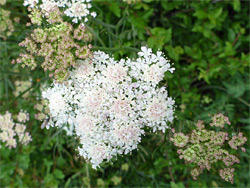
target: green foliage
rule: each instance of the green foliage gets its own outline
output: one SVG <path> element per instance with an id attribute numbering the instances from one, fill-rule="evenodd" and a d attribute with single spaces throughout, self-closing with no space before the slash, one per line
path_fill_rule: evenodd
<path id="1" fill-rule="evenodd" d="M 162 48 L 164 45 L 165 44 L 171 40 L 172 33 L 172 29 L 171 28 L 167 30 L 163 28 L 156 27 L 150 30 L 150 31 L 152 35 L 148 39 L 148 44 L 150 48 L 152 48 L 162 50 Z"/>
<path id="2" fill-rule="evenodd" d="M 177 69 L 173 75 L 165 74 L 165 80 L 161 83 L 167 85 L 170 96 L 174 97 L 176 101 L 176 118 L 172 126 L 179 131 L 188 131 L 197 119 L 209 120 L 208 114 L 213 114 L 219 112 L 226 113 L 232 122 L 230 129 L 231 134 L 240 130 L 250 139 L 249 134 L 250 126 L 249 111 L 250 103 L 249 62 L 250 58 L 249 49 L 249 2 L 240 0 L 228 1 L 205 0 L 201 1 L 172 1 L 162 0 L 150 1 L 143 0 L 130 4 L 120 1 L 99 1 L 95 0 L 92 7 L 99 15 L 92 20 L 88 26 L 92 31 L 94 37 L 93 44 L 93 50 L 99 49 L 114 54 L 115 58 L 126 57 L 135 57 L 138 50 L 142 45 L 147 45 L 155 51 L 161 48 Z M 40 86 L 48 82 L 48 75 L 38 68 L 31 72 L 27 69 L 23 69 L 18 65 L 11 65 L 11 60 L 17 57 L 21 51 L 18 45 L 32 30 L 24 25 L 29 21 L 26 10 L 21 1 L 8 0 L 7 5 L 3 7 L 12 11 L 11 18 L 20 17 L 20 23 L 15 25 L 16 29 L 11 37 L 0 41 L 0 108 L 2 114 L 7 110 L 13 113 L 25 108 L 31 115 L 31 122 L 28 127 L 33 140 L 29 145 L 10 150 L 4 147 L 0 148 L 0 187 L 130 187 L 228 187 L 232 184 L 222 181 L 215 170 L 208 174 L 201 175 L 197 181 L 192 180 L 186 164 L 179 159 L 173 144 L 169 142 L 169 136 L 158 133 L 157 135 L 149 133 L 143 137 L 139 149 L 126 156 L 119 156 L 112 163 L 104 165 L 98 171 L 92 170 L 85 161 L 76 154 L 77 141 L 70 137 L 66 136 L 64 131 L 53 128 L 46 130 L 40 128 L 42 122 L 34 121 L 34 106 L 37 102 L 37 98 L 41 95 Z M 242 162 L 236 168 L 234 187 L 249 187 L 249 168 L 250 152 L 248 148 L 246 153 L 240 152 L 238 156 Z M 13 93 L 15 89 L 14 80 L 28 80 L 32 77 L 32 87 L 15 98 Z M 28 91 L 30 92 L 29 98 L 25 99 L 21 96 Z"/>

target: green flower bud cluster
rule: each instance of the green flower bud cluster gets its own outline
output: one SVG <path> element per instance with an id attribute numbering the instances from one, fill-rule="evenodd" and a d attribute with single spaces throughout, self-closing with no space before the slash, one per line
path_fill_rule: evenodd
<path id="1" fill-rule="evenodd" d="M 2 8 L 0 8 L 0 38 L 3 38 L 5 41 L 7 38 L 7 37 L 11 36 L 14 31 L 14 25 L 10 17 L 10 14 L 11 12 Z"/>
<path id="2" fill-rule="evenodd" d="M 16 80 L 14 83 L 16 90 L 15 88 L 14 94 L 16 97 L 20 95 L 22 93 L 28 89 L 32 86 L 32 80 L 22 81 Z M 29 93 L 30 92 L 25 92 L 22 96 L 22 98 L 26 99 L 27 97 L 28 99 Z"/>
<path id="3" fill-rule="evenodd" d="M 233 184 L 234 173 L 235 169 L 233 168 L 223 168 L 225 169 L 220 169 L 219 172 L 220 175 L 222 179 L 223 179 L 228 182 L 231 182 Z"/>
<path id="4" fill-rule="evenodd" d="M 14 31 L 16 26 L 15 23 L 19 23 L 20 19 L 20 17 L 14 17 L 14 19 L 11 15 L 11 12 L 8 5 L 6 5 L 7 0 L 0 0 L 0 39 L 1 37 L 4 41 L 5 40 L 12 35 Z"/>
<path id="5" fill-rule="evenodd" d="M 66 80 L 69 74 L 69 69 L 76 66 L 77 59 L 85 59 L 91 56 L 92 54 L 90 51 L 91 45 L 86 44 L 92 39 L 91 34 L 83 25 L 79 25 L 75 30 L 72 25 L 66 22 L 62 22 L 61 14 L 58 8 L 57 8 L 48 15 L 48 19 L 42 18 L 42 13 L 37 9 L 32 9 L 30 16 L 32 23 L 38 25 L 33 31 L 29 37 L 25 38 L 25 40 L 18 45 L 25 47 L 27 52 L 19 55 L 21 56 L 11 63 L 21 63 L 23 67 L 27 66 L 31 68 L 31 70 L 35 69 L 39 63 L 37 62 L 42 62 L 41 67 L 46 71 L 48 70 L 52 72 L 52 76 L 54 75 L 56 80 L 59 82 Z M 47 27 L 43 28 L 39 25 L 47 25 Z M 41 22 L 44 21 L 45 23 Z"/>
<path id="6" fill-rule="evenodd" d="M 225 124 L 226 123 L 230 125 L 231 124 L 228 118 L 228 117 L 225 116 L 221 113 L 217 114 L 212 117 L 212 123 L 210 123 L 210 126 L 214 126 L 223 128 Z"/>
<path id="7" fill-rule="evenodd" d="M 5 5 L 7 0 L 0 0 L 0 5 Z"/>
<path id="8" fill-rule="evenodd" d="M 122 1 L 128 4 L 134 4 L 142 1 L 140 0 L 124 0 Z"/>
<path id="9" fill-rule="evenodd" d="M 31 20 L 31 23 L 37 25 L 39 25 L 39 27 L 42 23 L 43 18 L 42 20 L 42 14 L 40 10 L 35 8 L 34 9 L 28 8 L 28 9 L 30 12 L 30 14 L 28 15 Z"/>
<path id="10" fill-rule="evenodd" d="M 34 109 L 38 112 L 35 115 L 35 119 L 39 120 L 40 121 L 44 121 L 44 123 L 46 123 L 45 120 L 48 119 L 49 109 L 45 107 L 48 105 L 47 102 L 48 101 L 42 100 L 42 101 L 37 103 L 34 107 Z M 42 128 L 45 128 L 43 127 L 47 125 L 44 124 L 43 123 Z"/>
<path id="11" fill-rule="evenodd" d="M 204 122 L 199 120 L 196 124 L 196 128 L 186 135 L 183 133 L 175 133 L 175 130 L 171 130 L 174 134 L 170 139 L 176 147 L 181 148 L 177 151 L 180 159 L 184 159 L 188 163 L 193 164 L 193 168 L 191 172 L 192 177 L 196 180 L 199 175 L 205 170 L 209 171 L 212 167 L 212 165 L 216 163 L 220 165 L 219 173 L 222 179 L 229 182 L 233 183 L 233 176 L 234 168 L 227 168 L 232 167 L 235 163 L 239 163 L 240 161 L 236 156 L 229 153 L 230 150 L 227 150 L 227 148 L 232 148 L 236 150 L 238 146 L 242 146 L 248 139 L 241 133 L 235 136 L 230 139 L 228 133 L 226 132 L 211 130 L 207 130 L 205 127 Z M 220 113 L 221 114 L 215 114 L 212 118 L 212 123 L 209 123 L 211 127 L 215 126 L 216 127 L 224 128 L 225 124 L 231 124 L 227 117 Z M 247 150 L 245 148 L 241 147 L 242 152 Z"/>

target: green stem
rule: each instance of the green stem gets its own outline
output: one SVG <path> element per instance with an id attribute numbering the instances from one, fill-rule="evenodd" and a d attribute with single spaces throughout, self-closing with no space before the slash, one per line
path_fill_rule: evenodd
<path id="1" fill-rule="evenodd" d="M 141 50 L 136 49 L 138 48 L 128 47 L 114 48 L 103 47 L 93 46 L 92 49 L 100 50 L 105 51 L 117 51 L 128 50 L 138 52 Z"/>
<path id="2" fill-rule="evenodd" d="M 88 179 L 88 188 L 91 188 L 90 180 L 89 169 L 87 162 L 85 166 L 86 170 L 86 174 Z"/>
<path id="3" fill-rule="evenodd" d="M 107 47 L 106 46 L 104 42 L 99 36 L 97 33 L 96 35 L 96 33 L 91 27 L 87 27 L 91 32 L 92 34 L 93 32 L 94 37 L 100 42 L 103 47 Z"/>
<path id="4" fill-rule="evenodd" d="M 201 90 L 212 89 L 216 89 L 226 92 L 228 95 L 233 97 L 233 95 L 229 94 L 225 91 L 228 91 L 224 88 L 219 86 L 206 86 L 200 89 L 203 89 Z M 248 103 L 246 103 L 248 102 L 243 99 L 239 97 L 234 97 L 237 99 L 241 102 L 249 107 L 250 107 L 250 104 Z"/>
<path id="5" fill-rule="evenodd" d="M 31 76 L 31 74 L 25 74 L 13 72 L 5 72 L 7 71 L 4 72 L 0 71 L 1 74 L 5 74 L 16 75 L 27 76 Z"/>
<path id="6" fill-rule="evenodd" d="M 0 108 L 2 109 L 0 110 L 2 110 L 9 106 L 10 105 L 12 105 L 16 100 L 17 102 L 17 99 L 21 98 L 24 94 L 33 88 L 37 88 L 40 84 L 49 79 L 49 77 L 47 77 L 43 79 L 34 86 L 32 86 L 21 93 L 14 99 L 10 102 L 4 106 Z"/>
<path id="7" fill-rule="evenodd" d="M 98 20 L 94 19 L 92 19 L 92 21 L 105 27 L 109 28 L 116 29 L 116 26 L 114 25 L 108 24 Z"/>

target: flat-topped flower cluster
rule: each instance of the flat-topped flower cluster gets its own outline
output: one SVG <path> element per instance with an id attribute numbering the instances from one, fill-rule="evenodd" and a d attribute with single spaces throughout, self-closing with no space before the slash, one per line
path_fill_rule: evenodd
<path id="1" fill-rule="evenodd" d="M 87 43 L 90 42 L 92 38 L 91 34 L 84 26 L 80 25 L 75 29 L 71 24 L 67 22 L 63 22 L 60 12 L 52 11 L 48 16 L 49 21 L 50 19 L 51 25 L 45 20 L 43 20 L 40 12 L 35 9 L 30 13 L 31 22 L 36 25 L 38 25 L 38 28 L 35 28 L 29 37 L 26 37 L 24 41 L 18 44 L 26 49 L 26 53 L 21 53 L 17 59 L 12 61 L 12 63 L 18 63 L 22 64 L 22 67 L 28 66 L 32 70 L 36 68 L 38 64 L 42 61 L 41 66 L 45 71 L 49 70 L 56 80 L 60 82 L 64 80 L 68 77 L 70 68 L 75 66 L 77 59 L 84 59 L 92 55 L 90 51 L 91 45 Z M 39 27 L 43 22 L 48 26 L 44 28 Z"/>
<path id="2" fill-rule="evenodd" d="M 74 19 L 71 21 L 77 24 L 79 21 L 83 23 L 88 21 L 88 16 L 95 17 L 96 13 L 89 10 L 92 7 L 90 3 L 91 0 L 41 0 L 24 0 L 24 6 L 28 6 L 33 9 L 37 9 L 41 10 L 41 13 L 46 17 L 54 11 L 58 11 L 61 10 L 67 16 Z"/>
<path id="3" fill-rule="evenodd" d="M 19 18 L 17 17 L 14 18 L 14 21 L 11 19 L 11 11 L 9 10 L 4 9 L 7 8 L 6 5 L 6 0 L 0 0 L 0 38 L 4 40 L 5 40 L 12 35 L 15 29 L 14 24 L 15 21 L 16 22 L 18 23 L 19 22 Z"/>
<path id="4" fill-rule="evenodd" d="M 168 123 L 173 121 L 174 101 L 168 94 L 166 88 L 157 86 L 160 81 L 164 78 L 164 73 L 167 71 L 173 72 L 175 68 L 171 68 L 169 62 L 160 51 L 153 55 L 151 48 L 142 47 L 142 51 L 138 53 L 139 57 L 135 60 L 127 59 L 122 59 L 118 61 L 101 51 L 94 52 L 93 58 L 79 61 L 76 68 L 71 74 L 67 81 L 60 83 L 53 83 L 52 87 L 43 92 L 43 97 L 48 100 L 48 107 L 50 111 L 50 121 L 48 125 L 62 127 L 69 133 L 75 133 L 80 141 L 79 154 L 92 164 L 93 168 L 98 167 L 104 161 L 108 161 L 119 154 L 127 154 L 137 148 L 138 143 L 141 141 L 141 137 L 144 133 L 144 128 L 148 127 L 154 132 L 160 130 L 163 132 L 169 128 Z"/>
<path id="5" fill-rule="evenodd" d="M 13 92 L 15 97 L 17 97 L 22 93 L 24 92 L 26 93 L 24 93 L 22 96 L 22 98 L 26 99 L 28 98 L 30 93 L 28 92 L 25 92 L 25 91 L 31 87 L 32 85 L 32 80 L 30 79 L 25 81 L 23 80 L 16 80 L 14 83 L 15 87 L 15 91 Z"/>
<path id="6" fill-rule="evenodd" d="M 233 184 L 234 170 L 236 169 L 232 168 L 234 163 L 239 163 L 240 161 L 235 155 L 231 154 L 229 150 L 226 147 L 226 142 L 233 149 L 237 150 L 239 146 L 244 153 L 246 150 L 243 146 L 247 140 L 241 132 L 231 138 L 231 140 L 227 132 L 208 130 L 205 127 L 204 122 L 199 120 L 196 124 L 196 128 L 190 134 L 186 135 L 182 133 L 177 133 L 173 130 L 174 134 L 170 140 L 179 148 L 177 152 L 178 152 L 180 159 L 184 159 L 188 163 L 194 164 L 192 169 L 191 174 L 195 180 L 206 169 L 209 171 L 212 167 L 213 164 L 221 162 L 224 163 L 223 168 L 219 169 L 219 173 L 222 179 L 229 182 Z M 231 125 L 229 119 L 221 113 L 215 114 L 212 118 L 212 123 L 210 123 L 210 126 L 214 126 L 220 128 L 224 128 L 225 124 Z"/>
<path id="7" fill-rule="evenodd" d="M 26 131 L 26 127 L 25 123 L 29 120 L 29 114 L 26 112 L 21 110 L 18 114 L 14 121 L 11 113 L 7 112 L 3 115 L 0 114 L 0 141 L 6 144 L 5 145 L 5 146 L 11 148 L 15 148 L 17 145 L 17 143 L 27 145 L 32 139 L 29 133 L 29 132 Z M 1 144 L 0 146 L 1 148 Z"/>

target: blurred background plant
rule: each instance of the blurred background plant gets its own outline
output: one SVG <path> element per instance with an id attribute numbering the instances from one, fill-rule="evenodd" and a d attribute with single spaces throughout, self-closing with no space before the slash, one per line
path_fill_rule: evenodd
<path id="1" fill-rule="evenodd" d="M 0 40 L 0 106 L 2 116 L 7 110 L 13 114 L 17 114 L 22 108 L 30 114 L 30 120 L 26 126 L 33 139 L 28 145 L 18 146 L 14 149 L 9 149 L 2 144 L 0 151 L 1 158 L 0 165 L 0 186 L 57 187 L 118 187 L 123 186 L 130 187 L 134 186 L 165 187 L 250 187 L 250 174 L 249 165 L 250 154 L 249 145 L 249 132 L 250 128 L 249 109 L 250 105 L 249 60 L 250 56 L 249 49 L 249 2 L 237 0 L 227 1 L 208 0 L 200 1 L 162 1 L 158 0 L 122 1 L 110 1 L 94 0 L 92 4 L 94 11 L 98 13 L 87 25 L 93 35 L 93 50 L 99 49 L 112 54 L 117 58 L 124 57 L 134 57 L 142 45 L 147 45 L 155 51 L 159 49 L 164 51 L 176 68 L 175 74 L 166 74 L 163 84 L 167 84 L 170 95 L 176 98 L 176 118 L 173 126 L 177 132 L 190 132 L 197 120 L 209 121 L 209 114 L 222 113 L 227 115 L 231 122 L 228 130 L 230 137 L 241 131 L 248 139 L 246 152 L 238 151 L 239 164 L 235 164 L 234 184 L 222 180 L 216 171 L 212 171 L 208 174 L 204 173 L 199 176 L 196 181 L 192 179 L 190 172 L 190 166 L 178 158 L 178 154 L 174 145 L 169 140 L 169 134 L 148 134 L 143 138 L 138 151 L 134 151 L 131 155 L 123 156 L 95 171 L 82 159 L 78 157 L 75 150 L 77 143 L 73 138 L 66 136 L 65 132 L 59 129 L 52 128 L 48 130 L 41 128 L 42 121 L 38 121 L 34 118 L 38 111 L 34 107 L 40 100 L 41 92 L 39 87 L 49 82 L 48 74 L 38 67 L 32 71 L 17 64 L 12 65 L 11 61 L 17 57 L 21 50 L 18 45 L 32 31 L 30 27 L 26 27 L 26 23 L 29 22 L 28 13 L 21 0 L 7 0 L 6 4 L 1 4 L 1 10 L 10 11 L 7 18 L 13 21 L 16 17 L 21 18 L 19 22 L 12 21 L 15 29 L 11 34 Z M 16 94 L 21 82 L 26 83 L 25 87 Z"/>

